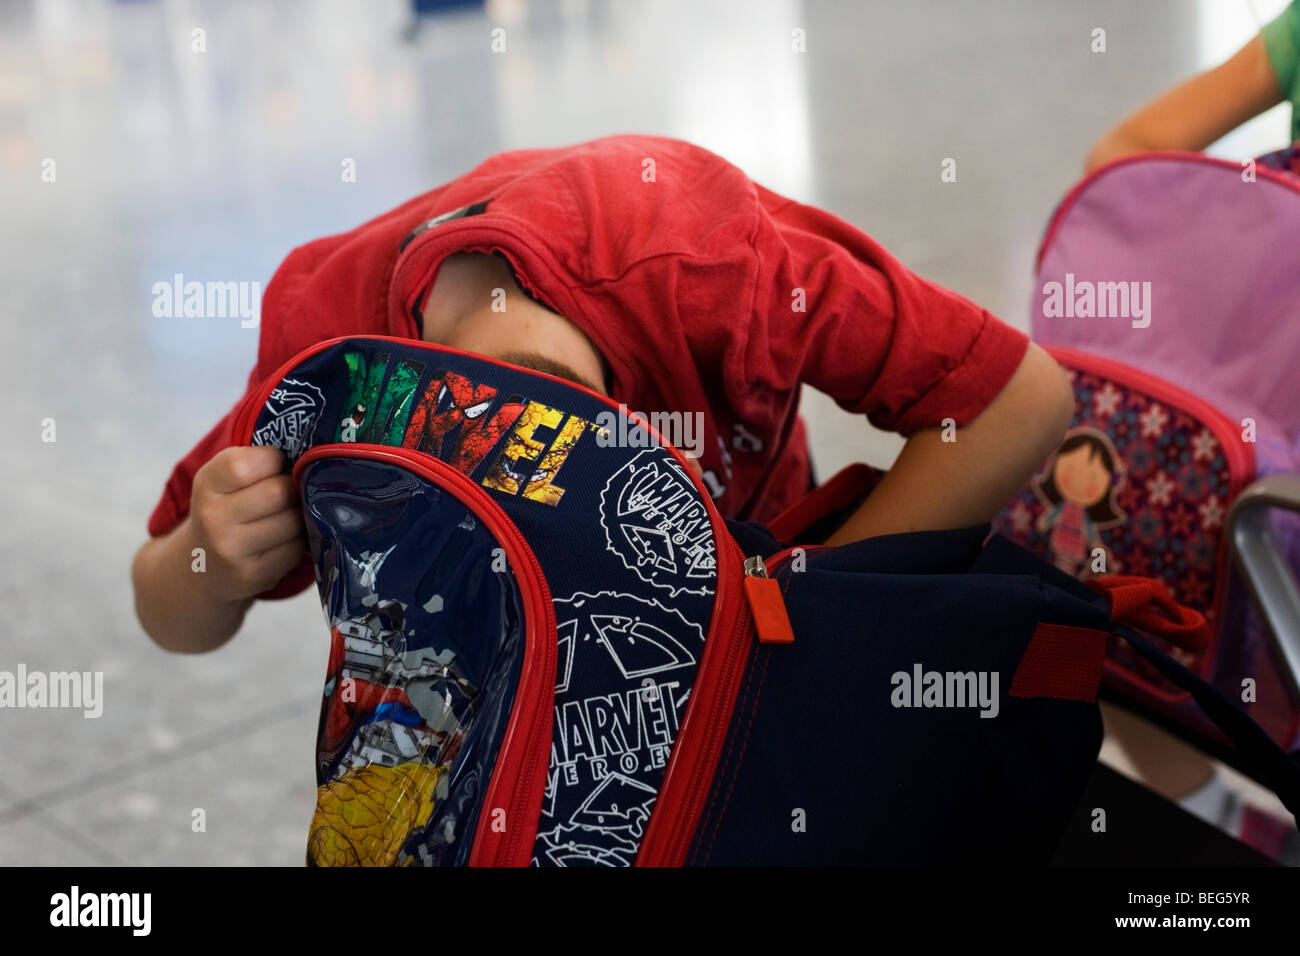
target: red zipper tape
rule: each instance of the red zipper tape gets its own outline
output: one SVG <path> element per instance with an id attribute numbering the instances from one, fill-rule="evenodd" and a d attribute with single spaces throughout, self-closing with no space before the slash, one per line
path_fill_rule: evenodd
<path id="1" fill-rule="evenodd" d="M 719 601 L 718 610 L 712 623 L 688 707 L 689 729 L 685 720 L 671 755 L 636 862 L 636 866 L 680 866 L 684 863 L 704 808 L 731 720 L 749 652 L 755 645 L 752 613 L 735 578 L 743 576 L 743 563 L 739 546 L 728 536 L 725 547 L 719 547 Z M 768 558 L 766 564 L 771 572 L 800 548 L 790 547 Z M 720 632 L 729 621 L 732 625 L 725 635 Z"/>

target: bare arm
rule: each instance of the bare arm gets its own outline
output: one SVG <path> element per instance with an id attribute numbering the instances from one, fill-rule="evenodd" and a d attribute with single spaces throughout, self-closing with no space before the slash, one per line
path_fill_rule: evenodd
<path id="1" fill-rule="evenodd" d="M 1125 155 L 1160 150 L 1200 151 L 1241 124 L 1281 101 L 1283 94 L 1269 60 L 1262 37 L 1257 35 L 1227 61 L 1178 85 L 1141 108 L 1105 134 L 1094 146 L 1087 157 L 1085 167 L 1089 171 Z"/>
<path id="2" fill-rule="evenodd" d="M 200 653 L 220 647 L 237 632 L 252 601 L 248 599 L 229 601 L 215 595 L 203 575 L 192 570 L 194 548 L 200 547 L 192 522 L 189 517 L 169 534 L 147 541 L 138 551 L 132 565 L 132 578 L 135 591 L 137 616 L 146 632 L 163 649 L 183 653 Z"/>
<path id="3" fill-rule="evenodd" d="M 1024 358 L 1006 386 L 973 422 L 955 432 L 955 441 L 943 442 L 941 428 L 924 429 L 912 435 L 893 466 L 857 511 L 825 543 L 833 546 L 883 534 L 968 527 L 989 521 L 1057 447 L 1073 413 L 1073 395 L 1063 369 L 1041 348 L 1031 343 Z"/>

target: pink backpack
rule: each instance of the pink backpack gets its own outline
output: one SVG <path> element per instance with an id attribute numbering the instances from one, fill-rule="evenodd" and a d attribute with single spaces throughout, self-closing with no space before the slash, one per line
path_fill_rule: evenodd
<path id="1" fill-rule="evenodd" d="M 1209 644 L 1164 648 L 1236 700 L 1284 747 L 1295 750 L 1300 714 L 1295 674 L 1300 673 L 1300 596 L 1294 581 L 1300 558 L 1300 347 L 1300 152 L 1293 148 L 1244 164 L 1192 154 L 1166 153 L 1122 159 L 1087 176 L 1060 202 L 1039 249 L 1032 309 L 1032 335 L 1069 370 L 1076 396 L 1075 421 L 1055 454 L 995 521 L 995 528 L 1081 578 L 1110 573 L 1163 578 L 1177 600 L 1202 612 L 1213 626 Z M 1198 734 L 1217 736 L 1193 710 L 1188 696 L 1117 644 L 1107 663 L 1108 682 L 1126 701 Z"/>

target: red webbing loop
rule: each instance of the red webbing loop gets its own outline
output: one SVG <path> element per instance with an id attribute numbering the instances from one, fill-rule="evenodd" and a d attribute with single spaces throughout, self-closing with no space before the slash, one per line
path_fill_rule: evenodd
<path id="1" fill-rule="evenodd" d="M 1188 650 L 1203 650 L 1209 645 L 1211 637 L 1209 626 L 1201 613 L 1178 602 L 1163 581 L 1155 578 L 1127 575 L 1108 575 L 1090 579 L 1086 583 L 1094 589 L 1109 596 L 1111 604 L 1111 624 L 1125 623 L 1149 634 L 1161 637 L 1178 646 Z"/>

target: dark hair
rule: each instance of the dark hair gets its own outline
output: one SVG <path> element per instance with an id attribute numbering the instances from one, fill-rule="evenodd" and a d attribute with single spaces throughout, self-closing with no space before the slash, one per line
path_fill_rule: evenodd
<path id="1" fill-rule="evenodd" d="M 597 387 L 566 364 L 553 360 L 534 352 L 520 351 L 508 352 L 497 357 L 503 361 L 526 368 L 556 376 L 583 386 L 597 392 L 604 392 L 602 388 Z"/>
<path id="2" fill-rule="evenodd" d="M 1063 497 L 1055 481 L 1056 463 L 1060 456 L 1085 446 L 1089 451 L 1088 461 L 1100 456 L 1102 463 L 1112 480 L 1106 495 L 1088 509 L 1086 513 L 1095 526 L 1102 527 L 1117 524 L 1124 520 L 1125 516 L 1115 500 L 1115 486 L 1116 462 L 1108 442 L 1102 439 L 1098 434 L 1087 431 L 1078 431 L 1071 435 L 1059 446 L 1045 475 L 1035 480 L 1035 491 L 1052 506 L 1062 503 Z"/>

